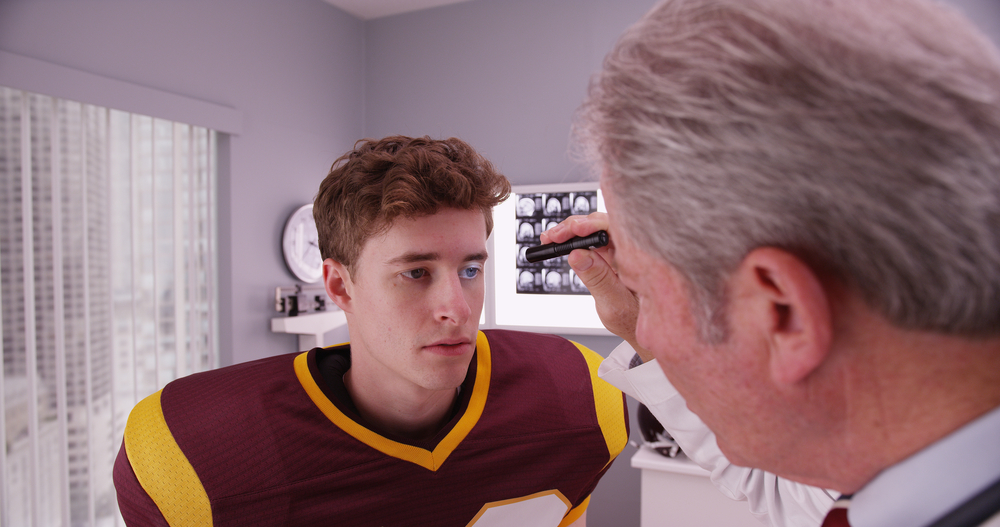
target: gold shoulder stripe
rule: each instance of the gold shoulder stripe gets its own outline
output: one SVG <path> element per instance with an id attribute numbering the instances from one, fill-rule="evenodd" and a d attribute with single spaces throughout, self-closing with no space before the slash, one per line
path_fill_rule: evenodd
<path id="1" fill-rule="evenodd" d="M 160 510 L 169 525 L 174 526 L 212 526 L 212 515 L 210 501 L 204 488 L 194 469 L 174 439 L 165 421 L 160 403 L 162 390 L 142 400 L 130 413 L 124 436 L 126 454 L 140 484 Z"/>
<path id="2" fill-rule="evenodd" d="M 294 364 L 296 374 L 301 384 L 313 402 L 330 421 L 354 438 L 387 455 L 416 464 L 435 472 L 469 433 L 480 419 L 487 400 L 491 374 L 491 358 L 489 344 L 484 334 L 480 331 L 477 337 L 477 370 L 473 389 L 466 412 L 455 426 L 432 451 L 394 441 L 374 432 L 355 422 L 340 411 L 323 393 L 309 371 L 308 360 L 308 351 L 296 357 Z"/>
<path id="3" fill-rule="evenodd" d="M 609 463 L 614 460 L 627 444 L 628 439 L 626 425 L 624 419 L 624 400 L 621 391 L 598 377 L 598 368 L 603 359 L 599 354 L 581 345 L 574 342 L 586 361 L 590 370 L 597 419 L 607 443 L 609 454 Z"/>

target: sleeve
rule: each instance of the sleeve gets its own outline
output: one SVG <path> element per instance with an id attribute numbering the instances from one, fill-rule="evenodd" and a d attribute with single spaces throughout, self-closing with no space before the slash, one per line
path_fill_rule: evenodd
<path id="1" fill-rule="evenodd" d="M 599 376 L 645 405 L 670 434 L 690 459 L 711 473 L 711 482 L 726 496 L 735 500 L 747 500 L 751 513 L 759 520 L 774 527 L 790 527 L 806 525 L 820 525 L 835 500 L 836 493 L 782 478 L 762 470 L 742 467 L 731 464 L 718 447 L 714 434 L 687 406 L 683 398 L 671 384 L 655 360 L 629 369 L 629 363 L 636 352 L 624 341 L 601 363 Z"/>
<path id="2" fill-rule="evenodd" d="M 574 343 L 584 356 L 590 371 L 595 410 L 598 421 L 608 448 L 608 466 L 617 457 L 628 443 L 629 429 L 627 406 L 621 389 L 601 379 L 599 375 L 599 369 L 603 358 L 595 352 L 579 344 Z"/>
<path id="3" fill-rule="evenodd" d="M 170 527 L 156 505 L 139 483 L 128 459 L 123 442 L 115 462 L 113 472 L 113 477 L 120 512 L 127 526 Z"/>
<path id="4" fill-rule="evenodd" d="M 582 354 L 587 364 L 590 375 L 594 404 L 595 413 L 605 443 L 607 447 L 608 460 L 594 478 L 591 487 L 591 492 L 606 472 L 612 463 L 624 449 L 628 442 L 629 432 L 628 411 L 625 397 L 620 389 L 600 379 L 598 372 L 602 359 L 600 355 L 586 347 L 574 342 L 573 343 Z M 580 518 L 586 510 L 590 501 L 590 494 L 578 505 L 571 509 L 560 525 L 568 525 Z"/>
<path id="5" fill-rule="evenodd" d="M 127 525 L 158 526 L 212 526 L 212 514 L 209 498 L 192 466 L 174 439 L 164 417 L 161 405 L 162 390 L 142 400 L 130 413 L 126 426 L 123 444 L 115 463 L 114 480 L 120 508 Z"/>

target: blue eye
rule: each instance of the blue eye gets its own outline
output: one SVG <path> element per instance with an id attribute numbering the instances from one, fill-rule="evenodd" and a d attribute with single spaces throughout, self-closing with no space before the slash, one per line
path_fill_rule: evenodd
<path id="1" fill-rule="evenodd" d="M 420 268 L 422 269 L 415 269 L 403 272 L 402 275 L 408 278 L 413 279 L 419 279 L 427 275 L 427 270 Z"/>
<path id="2" fill-rule="evenodd" d="M 479 265 L 476 265 L 465 268 L 460 271 L 460 277 L 467 279 L 474 279 L 480 274 L 482 269 Z"/>

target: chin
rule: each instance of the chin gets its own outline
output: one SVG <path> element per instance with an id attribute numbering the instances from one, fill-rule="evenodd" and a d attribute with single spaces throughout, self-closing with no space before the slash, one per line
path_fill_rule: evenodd
<path id="1" fill-rule="evenodd" d="M 469 361 L 458 364 L 445 366 L 441 366 L 431 375 L 426 380 L 424 387 L 431 390 L 445 390 L 454 389 L 462 385 L 468 373 L 469 367 Z"/>
<path id="2" fill-rule="evenodd" d="M 423 386 L 426 390 L 433 391 L 448 391 L 457 389 L 461 385 L 464 380 L 464 376 L 460 379 L 455 380 L 449 379 L 434 379 L 424 383 Z"/>

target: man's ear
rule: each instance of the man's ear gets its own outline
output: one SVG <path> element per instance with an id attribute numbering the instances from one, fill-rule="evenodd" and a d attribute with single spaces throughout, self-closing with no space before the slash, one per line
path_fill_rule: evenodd
<path id="1" fill-rule="evenodd" d="M 790 385 L 804 379 L 823 363 L 829 353 L 832 337 L 832 324 L 830 298 L 820 279 L 807 264 L 787 251 L 771 247 L 763 247 L 751 251 L 741 263 L 736 273 L 737 287 L 741 300 L 748 301 L 750 309 L 740 323 L 752 323 L 765 334 L 769 347 L 771 376 L 779 384 Z"/>
<path id="2" fill-rule="evenodd" d="M 350 274 L 346 267 L 340 263 L 328 257 L 323 263 L 323 279 L 326 291 L 329 297 L 346 313 L 351 312 L 351 301 L 353 286 Z"/>

